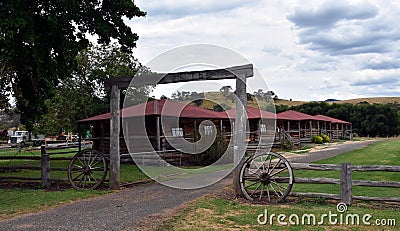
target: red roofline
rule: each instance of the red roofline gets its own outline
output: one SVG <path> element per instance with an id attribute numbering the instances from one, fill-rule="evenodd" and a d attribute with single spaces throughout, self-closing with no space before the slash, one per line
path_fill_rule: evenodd
<path id="1" fill-rule="evenodd" d="M 319 115 L 321 114 L 315 116 L 315 117 L 323 119 L 325 119 L 330 122 L 333 123 L 348 124 L 353 124 L 350 122 L 344 121 L 342 120 L 327 116 L 323 115 Z"/>
<path id="2" fill-rule="evenodd" d="M 288 110 L 277 114 L 277 119 L 282 120 L 286 120 L 299 121 L 308 120 L 323 121 L 325 120 L 321 119 L 315 117 L 311 115 L 292 110 Z"/>
<path id="3" fill-rule="evenodd" d="M 248 106 L 247 109 L 247 118 L 250 119 L 276 119 L 276 115 L 275 113 Z M 221 113 L 226 113 L 229 118 L 231 119 L 235 119 L 236 117 L 236 108 L 233 108 Z"/>
<path id="4" fill-rule="evenodd" d="M 125 108 L 120 110 L 120 114 L 121 118 L 125 118 L 143 116 L 164 116 L 186 118 L 192 118 L 215 119 L 224 119 L 228 118 L 226 113 L 222 113 L 209 110 L 194 106 L 176 102 L 167 100 L 155 100 Z M 103 114 L 88 118 L 77 121 L 79 123 L 84 122 L 106 120 L 110 120 L 110 113 Z"/>

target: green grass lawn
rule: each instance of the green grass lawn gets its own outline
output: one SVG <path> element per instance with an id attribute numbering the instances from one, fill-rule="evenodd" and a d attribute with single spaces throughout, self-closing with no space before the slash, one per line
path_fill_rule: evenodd
<path id="1" fill-rule="evenodd" d="M 384 209 L 379 210 L 365 206 L 351 206 L 343 215 L 342 223 L 340 225 L 340 214 L 337 210 L 335 204 L 312 204 L 303 202 L 292 204 L 258 205 L 211 197 L 207 197 L 201 199 L 184 209 L 177 215 L 166 221 L 158 230 L 300 230 L 392 230 L 397 230 L 400 223 L 399 209 Z M 352 225 L 351 219 L 346 226 L 346 214 L 357 214 L 360 218 L 359 225 Z M 301 219 L 304 214 L 314 214 L 316 218 L 316 225 L 309 225 L 307 219 L 303 224 Z M 272 219 L 268 219 L 266 224 L 259 224 L 257 219 L 260 214 L 264 214 L 267 209 L 267 216 L 275 215 Z M 320 219 L 325 214 L 329 214 L 329 210 L 333 214 L 337 214 L 338 219 L 336 224 L 330 223 L 327 218 Z M 394 221 L 396 225 L 380 226 L 376 226 L 377 219 L 386 219 L 387 224 Z M 297 215 L 300 218 L 298 224 L 289 224 L 289 216 L 293 214 Z M 278 223 L 277 218 L 281 213 L 287 217 L 282 221 L 288 223 L 288 225 L 283 225 Z M 371 224 L 367 225 L 362 222 L 362 217 L 367 214 L 371 215 L 370 220 Z M 321 226 L 317 223 L 323 220 Z"/>
<path id="2" fill-rule="evenodd" d="M 244 202 L 240 200 L 230 200 L 218 197 L 207 197 L 195 202 L 189 206 L 176 216 L 164 222 L 164 226 L 160 229 L 179 230 L 368 230 L 399 230 L 400 222 L 400 206 L 389 204 L 383 205 L 377 202 L 366 202 L 356 201 L 350 206 L 345 214 L 349 213 L 362 215 L 367 214 L 371 214 L 373 223 L 377 219 L 394 219 L 397 226 L 390 226 L 380 227 L 376 225 L 367 226 L 363 225 L 358 226 L 336 225 L 329 224 L 326 220 L 322 225 L 295 225 L 287 226 L 277 224 L 276 216 L 272 226 L 271 224 L 261 225 L 257 223 L 257 218 L 266 208 L 269 214 L 283 214 L 287 216 L 291 214 L 296 214 L 301 217 L 304 213 L 310 213 L 315 214 L 317 218 L 330 211 L 338 213 L 336 209 L 336 205 L 337 201 L 331 201 L 320 198 L 310 199 L 297 198 L 281 204 L 267 205 L 257 205 Z M 379 142 L 374 143 L 362 149 L 356 150 L 331 158 L 316 162 L 323 164 L 339 164 L 345 162 L 350 162 L 354 165 L 400 165 L 400 139 L 384 139 Z M 397 188 L 355 187 L 353 189 L 353 195 L 396 197 L 400 197 L 400 190 Z M 374 172 L 353 172 L 353 179 L 365 180 L 388 181 L 400 181 L 400 173 Z M 303 192 L 340 193 L 340 185 L 294 184 L 292 191 Z M 311 171 L 295 170 L 295 177 L 321 177 L 340 178 L 339 171 Z"/>
<path id="3" fill-rule="evenodd" d="M 364 148 L 355 150 L 330 158 L 315 162 L 321 164 L 340 164 L 345 162 L 349 162 L 353 165 L 385 165 L 400 166 L 400 139 L 385 139 L 372 144 Z M 366 187 L 362 186 L 353 186 L 353 195 L 383 197 L 400 197 L 400 190 L 396 188 Z M 354 180 L 392 181 L 400 181 L 400 173 L 396 172 L 361 172 L 353 171 L 352 176 Z M 340 192 L 340 185 L 306 184 L 294 184 L 292 191 L 297 192 L 315 192 L 339 194 Z M 321 171 L 299 170 L 294 170 L 295 177 L 323 177 L 340 179 L 340 171 Z"/>
<path id="4" fill-rule="evenodd" d="M 37 211 L 62 203 L 105 194 L 112 192 L 108 190 L 86 190 L 78 191 L 71 188 L 68 182 L 62 183 L 52 183 L 52 190 L 40 189 L 40 182 L 28 186 L 25 184 L 16 185 L 2 182 L 0 181 L 0 219 L 14 216 L 20 214 Z M 143 174 L 137 166 L 131 163 L 122 163 L 120 177 L 122 183 L 128 183 L 137 181 L 147 179 L 147 175 Z M 0 176 L 14 176 L 35 177 L 40 178 L 41 174 L 40 170 L 19 170 L 15 172 L 0 172 Z M 24 156 L 40 156 L 40 150 L 23 149 L 21 153 L 16 153 L 18 149 L 8 149 L 7 152 L 4 150 L 0 151 L 0 155 L 15 156 L 13 155 Z M 0 160 L 0 166 L 29 165 L 40 167 L 40 161 L 20 160 Z M 70 161 L 60 160 L 50 160 L 50 166 L 67 168 Z M 67 171 L 50 171 L 51 178 L 67 178 Z M 70 151 L 70 153 L 53 155 L 59 157 L 71 157 L 76 154 L 77 149 L 70 149 L 61 151 Z M 103 188 L 107 188 L 107 183 L 105 183 Z M 52 150 L 48 153 L 56 152 Z"/>
<path id="5" fill-rule="evenodd" d="M 11 188 L 13 189 L 0 189 L 0 219 L 9 217 L 14 216 L 20 214 L 38 211 L 55 205 L 64 203 L 76 200 L 105 194 L 110 192 L 105 190 L 85 190 L 79 191 L 70 189 L 57 191 L 49 191 L 41 189 Z"/>

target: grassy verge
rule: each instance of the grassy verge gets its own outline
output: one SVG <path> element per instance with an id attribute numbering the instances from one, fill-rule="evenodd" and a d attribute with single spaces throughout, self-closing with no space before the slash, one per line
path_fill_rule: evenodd
<path id="1" fill-rule="evenodd" d="M 340 213 L 336 209 L 336 205 L 332 204 L 313 204 L 302 202 L 294 204 L 264 205 L 255 205 L 218 198 L 212 198 L 208 197 L 202 199 L 185 209 L 178 215 L 165 222 L 159 230 L 368 230 L 397 230 L 400 221 L 399 210 L 393 209 L 377 210 L 373 208 L 362 205 L 349 207 L 347 211 L 342 214 L 344 218 L 340 224 Z M 357 214 L 361 218 L 358 226 L 349 219 L 346 226 L 346 216 L 349 214 Z M 266 224 L 259 224 L 257 219 L 260 214 L 265 214 L 266 210 L 268 218 L 274 213 L 275 215 L 272 219 L 268 219 Z M 329 219 L 325 218 L 320 218 L 325 214 L 334 214 L 338 214 L 337 224 L 329 223 Z M 309 225 L 307 217 L 302 223 L 302 218 L 304 214 L 311 214 L 315 215 L 315 226 L 312 219 Z M 368 225 L 362 222 L 362 217 L 368 213 L 373 217 L 368 221 L 372 223 Z M 384 218 L 387 223 L 395 221 L 397 225 L 376 226 Z M 281 214 L 286 216 L 282 222 L 287 222 L 289 225 L 279 224 L 276 217 Z M 296 225 L 296 219 L 292 220 L 295 224 L 290 224 L 289 217 L 293 214 L 298 215 L 299 221 Z M 264 222 L 263 216 L 259 221 Z M 323 224 L 317 224 L 322 220 Z"/>
<path id="2" fill-rule="evenodd" d="M 11 189 L 0 189 L 0 219 L 14 216 L 20 214 L 38 211 L 52 206 L 76 200 L 91 197 L 105 194 L 110 192 L 103 190 L 86 190 L 78 191 L 70 189 L 66 190 L 58 191 L 50 191 L 39 189 L 34 189 L 15 188 Z"/>
<path id="3" fill-rule="evenodd" d="M 6 218 L 25 213 L 34 212 L 45 209 L 49 207 L 68 202 L 85 198 L 94 197 L 112 192 L 108 190 L 85 190 L 79 191 L 71 189 L 69 182 L 61 183 L 52 183 L 52 190 L 48 190 L 40 189 L 40 182 L 34 184 L 30 184 L 2 182 L 0 181 L 0 219 Z M 147 178 L 136 165 L 129 163 L 121 163 L 121 183 L 126 183 L 133 182 Z M 40 150 L 28 149 L 24 149 L 19 153 L 17 153 L 18 149 L 8 149 L 6 150 L 0 150 L 0 155 L 15 156 L 13 155 L 24 156 L 40 156 Z M 41 174 L 40 170 L 17 170 L 19 171 L 0 172 L 0 176 L 12 176 L 35 177 L 40 178 Z M 28 165 L 40 167 L 40 161 L 20 160 L 0 160 L 0 166 Z M 56 167 L 67 168 L 69 164 L 69 160 L 50 160 L 50 167 Z M 50 171 L 51 178 L 67 178 L 67 171 Z M 71 157 L 76 154 L 77 149 L 69 149 L 70 153 L 55 155 L 58 157 Z M 52 149 L 49 153 L 54 152 Z"/>
<path id="4" fill-rule="evenodd" d="M 321 198 L 311 199 L 296 198 L 294 202 L 287 202 L 282 204 L 266 205 L 257 205 L 246 203 L 240 200 L 236 200 L 212 197 L 206 197 L 189 206 L 179 214 L 165 222 L 161 229 L 178 230 L 399 230 L 400 222 L 400 205 L 356 201 L 343 215 L 345 219 L 347 214 L 357 214 L 361 217 L 366 214 L 372 214 L 371 225 L 365 225 L 360 219 L 360 225 L 346 225 L 345 220 L 340 224 L 331 224 L 325 218 L 323 223 L 314 225 L 302 224 L 301 218 L 305 214 L 315 214 L 318 224 L 322 215 L 331 212 L 341 215 L 336 208 L 337 201 L 329 201 Z M 385 139 L 380 142 L 374 143 L 365 148 L 353 151 L 317 162 L 327 164 L 339 164 L 343 162 L 350 162 L 354 165 L 400 165 L 400 139 Z M 400 189 L 387 188 L 353 187 L 353 195 L 400 197 Z M 399 173 L 375 172 L 353 172 L 353 179 L 384 181 L 399 181 Z M 295 184 L 292 190 L 299 192 L 310 192 L 339 193 L 339 186 L 333 185 L 321 185 Z M 339 178 L 339 171 L 301 171 L 295 170 L 295 177 L 324 177 Z M 287 223 L 289 215 L 296 214 L 300 219 L 299 225 L 280 225 L 276 219 L 279 214 L 285 214 Z M 258 224 L 257 217 L 265 212 L 266 209 L 269 217 L 272 213 L 276 215 L 271 225 L 269 219 L 266 225 Z M 388 226 L 378 226 L 376 222 L 382 221 L 376 219 L 386 219 Z"/>

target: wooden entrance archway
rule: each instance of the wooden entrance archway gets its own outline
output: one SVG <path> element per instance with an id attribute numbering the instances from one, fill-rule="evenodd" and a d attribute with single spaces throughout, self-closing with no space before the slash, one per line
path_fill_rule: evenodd
<path id="1" fill-rule="evenodd" d="M 131 83 L 131 81 L 134 86 L 164 84 L 194 81 L 211 80 L 236 79 L 236 94 L 239 100 L 236 101 L 236 114 L 234 140 L 234 164 L 237 165 L 241 160 L 241 153 L 245 152 L 246 124 L 247 116 L 246 109 L 247 105 L 246 86 L 246 79 L 253 76 L 253 64 L 246 64 L 248 65 L 237 66 L 221 69 L 197 71 L 192 71 L 172 73 L 167 73 L 145 74 L 133 77 L 128 76 L 109 79 L 105 81 L 105 89 L 111 89 L 110 109 L 111 113 L 110 122 L 110 189 L 120 189 L 120 154 L 119 145 L 120 123 L 120 89 L 127 89 Z M 233 174 L 233 181 L 236 194 L 241 194 L 239 183 L 239 169 L 235 167 Z"/>

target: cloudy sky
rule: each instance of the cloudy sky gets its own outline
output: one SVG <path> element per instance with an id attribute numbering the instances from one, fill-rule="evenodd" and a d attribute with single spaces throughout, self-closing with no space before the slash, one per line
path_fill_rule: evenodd
<path id="1" fill-rule="evenodd" d="M 384 0 L 357 1 L 333 0 L 326 1 L 264 0 L 247 1 L 243 0 L 187 0 L 183 1 L 171 0 L 138 0 L 134 2 L 143 10 L 149 12 L 146 17 L 127 21 L 140 38 L 134 52 L 136 57 L 145 64 L 160 53 L 172 48 L 190 44 L 213 44 L 234 50 L 250 60 L 261 74 L 270 88 L 281 98 L 297 100 L 324 100 L 329 98 L 342 99 L 383 96 L 400 96 L 400 1 Z"/>

